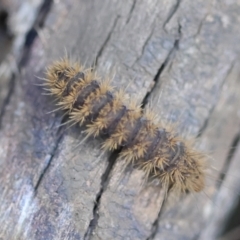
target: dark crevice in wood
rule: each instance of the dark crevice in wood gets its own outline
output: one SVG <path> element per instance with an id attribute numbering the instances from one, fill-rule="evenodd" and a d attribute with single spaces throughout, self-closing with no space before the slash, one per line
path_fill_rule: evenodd
<path id="1" fill-rule="evenodd" d="M 110 179 L 110 175 L 115 164 L 121 149 L 117 150 L 116 150 L 109 156 L 108 160 L 108 164 L 106 168 L 106 169 L 101 178 L 101 187 L 97 195 L 96 196 L 95 202 L 93 210 L 93 217 L 89 224 L 88 228 L 84 236 L 84 240 L 90 240 L 93 232 L 98 222 L 99 216 L 98 212 L 102 195 L 106 189 L 108 185 Z"/>
<path id="2" fill-rule="evenodd" d="M 220 175 L 219 178 L 218 184 L 218 188 L 220 188 L 222 184 L 223 183 L 231 163 L 238 146 L 240 142 L 240 130 L 235 136 L 230 147 L 226 160 L 223 167 Z"/>
<path id="3" fill-rule="evenodd" d="M 168 188 L 165 194 L 160 208 L 158 214 L 158 216 L 154 222 L 152 226 L 152 230 L 150 235 L 148 235 L 150 236 L 145 239 L 147 240 L 153 240 L 155 237 L 158 231 L 159 223 L 159 219 L 160 219 L 163 212 L 163 208 L 167 205 L 165 204 L 167 201 L 170 188 L 169 190 Z"/>
<path id="4" fill-rule="evenodd" d="M 96 197 L 95 203 L 93 209 L 93 217 L 89 224 L 88 228 L 84 236 L 84 240 L 90 240 L 93 232 L 98 222 L 99 217 L 98 212 L 100 205 L 102 195 L 106 189 L 108 185 L 110 178 L 109 178 L 113 168 L 121 149 L 118 150 L 113 152 L 110 156 L 108 160 L 108 165 L 103 175 L 102 176 L 101 183 L 101 187 Z M 162 72 L 165 68 L 168 63 L 172 58 L 174 52 L 178 49 L 179 39 L 176 39 L 174 46 L 170 51 L 166 59 L 159 69 L 155 77 L 154 78 L 154 82 L 157 82 Z M 158 217 L 153 224 L 151 233 L 147 240 L 153 239 L 157 232 L 158 226 L 158 221 L 160 217 L 162 207 L 159 212 Z M 147 94 L 144 99 L 142 103 L 142 107 L 143 107 L 147 104 L 147 100 L 150 94 L 154 89 L 154 86 L 152 90 L 152 91 L 148 93 Z M 104 48 L 110 37 L 109 35 L 106 42 L 99 53 L 100 53 L 97 58 L 100 56 Z M 179 35 L 181 31 L 181 26 L 179 24 Z M 164 199 L 163 203 L 164 203 L 166 199 Z"/>
<path id="5" fill-rule="evenodd" d="M 38 35 L 37 34 L 37 30 L 38 28 L 42 28 L 44 24 L 44 22 L 51 8 L 53 1 L 51 0 L 44 0 L 42 4 L 39 11 L 32 28 L 30 29 L 26 35 L 25 41 L 21 58 L 19 62 L 19 69 L 26 65 L 28 59 L 30 54 L 31 48 L 35 39 Z M 42 171 L 38 179 L 35 187 L 34 188 L 34 197 L 36 196 L 38 188 L 40 185 L 50 165 L 55 153 L 62 136 L 60 136 L 57 141 L 54 148 L 53 153 L 51 157 L 45 167 Z M 60 131 L 60 127 L 58 131 Z"/>
<path id="6" fill-rule="evenodd" d="M 89 240 L 91 239 L 91 235 L 95 228 L 97 224 L 99 218 L 98 211 L 99 208 L 102 195 L 107 187 L 108 184 L 110 179 L 109 178 L 110 175 L 114 165 L 121 150 L 120 148 L 119 150 L 115 151 L 111 154 L 109 158 L 108 165 L 102 177 L 101 186 L 101 188 L 96 197 L 95 204 L 93 210 L 93 219 L 91 220 L 87 230 L 84 236 L 84 240 Z M 176 50 L 178 50 L 179 41 L 180 37 L 179 38 L 175 40 L 174 47 L 170 50 L 168 55 L 163 64 L 161 65 L 154 78 L 155 86 L 160 77 L 161 74 L 170 60 L 171 60 L 173 55 Z M 151 232 L 150 237 L 147 238 L 147 240 L 153 239 L 157 232 L 158 227 L 158 223 L 160 216 L 161 212 L 161 208 L 158 215 L 157 219 L 154 222 Z M 151 91 L 146 94 L 142 103 L 142 107 L 144 108 L 147 103 L 147 98 L 148 100 L 149 96 L 154 89 L 154 86 Z M 181 37 L 181 27 L 179 24 L 179 28 L 178 32 Z M 166 199 L 165 198 L 162 204 L 164 204 L 164 203 Z"/>
<path id="7" fill-rule="evenodd" d="M 96 57 L 95 62 L 93 65 L 93 66 L 97 66 L 99 58 L 100 58 L 102 54 L 104 49 L 109 41 L 116 26 L 119 18 L 121 16 L 117 16 L 110 31 L 109 32 L 109 33 L 106 38 L 98 52 Z"/>
<path id="8" fill-rule="evenodd" d="M 34 197 L 32 198 L 35 198 L 37 194 L 38 189 L 41 184 L 42 181 L 50 166 L 53 159 L 58 148 L 60 142 L 61 142 L 63 135 L 62 128 L 61 126 L 58 130 L 57 135 L 59 135 L 59 136 L 54 146 L 52 151 L 51 156 L 47 163 L 41 172 L 41 173 L 36 184 L 34 188 Z"/>
<path id="9" fill-rule="evenodd" d="M 44 0 L 41 6 L 39 11 L 32 28 L 27 32 L 24 45 L 22 54 L 21 58 L 19 62 L 19 68 L 25 66 L 28 60 L 29 54 L 31 50 L 31 47 L 35 39 L 38 35 L 38 29 L 43 27 L 44 25 L 45 20 L 47 16 L 50 11 L 51 7 L 53 3 L 53 0 Z"/>
<path id="10" fill-rule="evenodd" d="M 1 5 L 0 8 L 0 43 L 1 47 L 0 56 L 0 63 L 4 60 L 6 56 L 9 52 L 11 48 L 12 43 L 14 38 L 14 36 L 9 26 L 8 25 L 9 18 L 9 14 L 6 9 L 1 9 Z"/>
<path id="11" fill-rule="evenodd" d="M 133 1 L 133 3 L 129 13 L 129 15 L 127 19 L 126 24 L 128 24 L 130 20 L 134 9 L 136 5 L 136 2 L 138 1 L 134 0 Z"/>
<path id="12" fill-rule="evenodd" d="M 52 0 L 45 0 L 42 5 L 37 16 L 34 24 L 32 28 L 33 29 L 30 29 L 26 35 L 25 42 L 23 49 L 22 55 L 18 63 L 18 68 L 21 69 L 26 63 L 26 59 L 28 58 L 29 54 L 33 41 L 37 35 L 36 32 L 35 28 L 38 27 L 42 27 L 47 14 L 49 12 L 52 2 Z M 6 97 L 3 101 L 3 105 L 1 110 L 0 113 L 0 129 L 1 127 L 1 122 L 5 112 L 6 108 L 10 101 L 12 94 L 13 96 L 15 85 L 15 81 L 16 77 L 14 73 L 12 73 L 11 79 L 9 83 L 9 89 Z M 4 21 L 7 21 L 7 15 L 5 16 L 4 14 Z"/>
<path id="13" fill-rule="evenodd" d="M 193 36 L 194 37 L 196 38 L 199 34 L 200 35 L 204 22 L 206 19 L 209 13 L 207 13 L 201 21 L 197 29 L 196 35 L 195 33 Z"/>
<path id="14" fill-rule="evenodd" d="M 217 235 L 219 235 L 219 239 L 226 240 L 228 239 L 233 240 L 235 236 L 235 240 L 237 235 L 238 237 L 239 235 L 240 229 L 240 221 L 239 217 L 240 213 L 240 198 L 239 198 L 235 207 L 231 210 L 229 216 L 226 218 L 229 219 L 225 222 L 227 222 L 223 229 L 221 229 L 220 233 Z"/>
<path id="15" fill-rule="evenodd" d="M 10 81 L 9 80 L 8 92 L 4 100 L 3 99 L 3 104 L 1 109 L 0 112 L 0 130 L 2 126 L 2 120 L 5 113 L 7 107 L 14 92 L 16 80 L 16 78 L 15 74 L 12 74 Z"/>
<path id="16" fill-rule="evenodd" d="M 9 30 L 7 25 L 8 17 L 8 12 L 5 10 L 1 9 L 0 12 L 0 29 L 5 32 L 8 33 Z"/>
<path id="17" fill-rule="evenodd" d="M 231 146 L 227 155 L 227 157 L 221 172 L 220 170 L 220 172 L 218 180 L 216 184 L 216 188 L 219 189 L 221 188 L 221 186 L 223 183 L 229 168 L 232 161 L 235 153 L 240 142 L 240 130 L 235 136 L 233 139 Z M 199 234 L 193 239 L 196 240 L 201 239 L 201 232 L 199 232 Z M 212 218 L 209 218 L 208 221 L 206 221 L 204 226 L 202 227 L 204 228 L 208 225 Z M 217 198 L 217 197 L 216 195 L 213 199 L 213 201 L 214 203 Z M 219 194 L 219 191 L 218 192 Z"/>
<path id="18" fill-rule="evenodd" d="M 139 61 L 144 52 L 147 45 L 149 41 L 152 37 L 155 32 L 155 30 L 153 26 L 152 29 L 149 35 L 144 43 L 144 46 L 143 44 L 141 55 L 136 59 L 135 63 Z M 176 49 L 176 40 L 173 47 L 171 50 L 170 50 L 168 55 L 166 59 L 160 68 L 158 72 L 160 72 L 159 75 L 160 75 L 161 71 L 164 69 L 160 70 L 162 66 L 163 66 L 165 62 L 166 64 L 166 60 L 169 60 L 170 56 L 171 55 L 173 50 Z M 178 39 L 177 39 L 178 41 L 181 37 L 181 26 L 179 22 L 178 35 Z M 175 13 L 177 9 L 176 9 L 172 15 L 170 13 L 171 17 Z M 179 7 L 179 5 L 176 5 L 174 9 Z M 156 74 L 154 79 L 156 79 L 158 74 Z M 163 29 L 165 24 L 164 22 Z M 181 0 L 179 0 L 180 3 Z M 153 25 L 154 27 L 154 24 Z M 178 48 L 178 45 L 177 46 Z"/>
<path id="19" fill-rule="evenodd" d="M 109 178 L 110 174 L 117 159 L 119 153 L 120 153 L 121 149 L 115 151 L 111 154 L 109 158 L 108 165 L 102 177 L 101 186 L 101 188 L 96 197 L 95 204 L 93 210 L 93 219 L 91 220 L 87 230 L 84 236 L 84 240 L 89 240 L 91 239 L 91 235 L 95 228 L 97 224 L 99 218 L 98 211 L 100 204 L 101 197 L 107 187 L 108 184 L 110 179 Z M 155 76 L 153 80 L 155 83 L 151 91 L 146 94 L 142 102 L 142 108 L 144 108 L 148 102 L 149 95 L 152 93 L 159 79 L 161 74 L 169 62 L 169 61 L 173 59 L 174 52 L 178 49 L 180 37 L 175 40 L 173 48 L 170 50 L 168 55 L 165 60 L 160 67 Z M 152 228 L 151 233 L 147 240 L 151 240 L 156 235 L 158 228 L 158 224 L 161 212 L 162 207 L 159 212 L 157 219 L 154 222 Z M 96 63 L 103 50 L 111 35 L 110 35 L 105 42 L 98 55 L 96 61 Z M 179 28 L 178 30 L 179 36 L 181 36 L 181 27 L 179 24 Z M 152 34 L 151 33 L 146 43 L 147 43 L 150 38 Z M 165 198 L 161 206 L 163 206 L 164 203 L 166 199 Z M 115 24 L 116 26 L 116 22 L 115 20 Z"/>
<path id="20" fill-rule="evenodd" d="M 203 134 L 205 131 L 205 129 L 207 129 L 209 123 L 209 119 L 210 120 L 213 113 L 215 109 L 216 105 L 215 103 L 210 110 L 208 114 L 208 116 L 205 120 L 202 126 L 199 130 L 197 135 L 196 138 L 200 138 Z"/>
<path id="21" fill-rule="evenodd" d="M 44 26 L 44 22 L 51 8 L 53 1 L 51 0 L 44 0 L 41 6 L 32 28 L 27 32 L 24 45 L 23 48 L 22 54 L 18 64 L 18 68 L 20 69 L 26 65 L 28 58 L 30 54 L 31 48 L 35 39 L 38 35 L 37 34 L 37 30 L 38 28 L 42 28 Z M 36 196 L 37 190 L 46 172 L 50 165 L 51 161 L 54 156 L 54 154 L 60 141 L 62 136 L 60 136 L 54 148 L 53 153 L 45 168 L 43 170 L 38 179 L 35 187 L 34 188 L 34 196 Z M 6 99 L 6 103 L 10 102 L 9 101 L 10 96 L 12 95 L 15 81 L 15 77 L 14 79 L 13 77 L 12 86 Z"/>
<path id="22" fill-rule="evenodd" d="M 121 149 L 118 150 L 113 152 L 110 156 L 108 161 L 108 165 L 102 177 L 101 186 L 101 187 L 96 197 L 96 198 L 93 210 L 93 219 L 91 220 L 87 230 L 84 236 L 84 240 L 90 240 L 93 232 L 97 224 L 99 218 L 98 211 L 99 208 L 102 195 L 107 187 L 108 184 L 110 179 L 109 178 L 110 175 L 114 165 L 121 150 Z M 155 86 L 159 79 L 161 74 L 170 60 L 171 60 L 174 53 L 178 48 L 179 42 L 180 37 L 179 38 L 175 40 L 173 48 L 170 50 L 168 55 L 163 63 L 160 67 L 157 73 L 153 79 L 155 83 L 153 87 L 150 92 L 147 93 L 142 102 L 142 107 L 143 109 L 146 105 L 148 101 L 149 96 L 153 91 Z M 160 209 L 158 216 L 158 217 L 155 221 L 152 227 L 152 230 L 150 236 L 147 240 L 153 239 L 151 238 L 154 237 L 157 232 L 158 226 L 158 218 L 159 220 L 161 210 Z M 111 36 L 111 33 L 110 33 L 102 47 L 99 52 L 96 59 L 96 64 L 97 66 L 97 61 L 99 57 L 100 57 L 105 46 L 109 40 Z M 178 30 L 179 36 L 181 36 L 181 27 L 179 24 L 179 28 Z M 112 29 L 113 30 L 117 22 L 117 18 Z M 146 42 L 147 43 L 153 33 L 152 32 Z"/>
<path id="23" fill-rule="evenodd" d="M 26 35 L 24 44 L 22 54 L 18 62 L 18 68 L 20 71 L 22 67 L 24 67 L 27 62 L 26 60 L 28 59 L 31 48 L 34 41 L 37 36 L 37 33 L 36 28 L 43 27 L 44 21 L 50 9 L 51 3 L 52 5 L 52 0 L 45 0 L 42 5 L 40 9 L 37 17 L 33 26 L 28 32 Z M 3 105 L 0 114 L 0 127 L 1 129 L 2 120 L 5 113 L 7 107 L 10 102 L 11 98 L 14 94 L 15 87 L 16 83 L 16 76 L 13 72 L 11 78 L 9 82 L 8 92 L 6 97 L 3 101 Z M 60 136 L 54 148 L 53 153 L 51 157 L 40 175 L 34 188 L 34 197 L 36 196 L 37 190 L 46 172 L 50 165 L 51 161 L 54 156 L 54 154 L 61 139 L 61 136 Z"/>
<path id="24" fill-rule="evenodd" d="M 196 138 L 200 138 L 205 131 L 208 127 L 209 121 L 210 120 L 213 113 L 218 102 L 219 101 L 215 101 L 215 105 L 214 103 L 208 114 L 208 116 L 205 120 L 202 126 L 199 130 Z M 234 61 L 230 66 L 230 67 L 227 72 L 226 75 L 226 76 L 220 88 L 222 89 L 230 74 L 234 66 Z M 219 90 L 218 92 L 220 92 Z"/>
<path id="25" fill-rule="evenodd" d="M 135 63 L 139 61 L 143 55 L 146 47 L 149 41 L 153 35 L 155 30 L 154 31 L 154 26 L 151 30 L 150 34 L 149 35 L 145 41 L 142 47 L 141 55 L 138 57 L 137 58 L 135 62 Z"/>
<path id="26" fill-rule="evenodd" d="M 31 46 L 33 42 L 33 41 L 37 35 L 32 36 L 32 32 L 35 26 L 40 26 L 42 27 L 47 13 L 50 9 L 50 8 L 52 1 L 46 0 L 43 3 L 35 22 L 33 28 L 29 30 L 28 34 L 26 36 L 25 40 L 24 49 L 28 49 L 27 51 L 23 51 L 23 53 L 20 59 L 18 66 L 19 69 L 25 65 L 22 63 L 26 63 L 24 60 L 28 57 Z M 3 105 L 1 110 L 0 111 L 0 128 L 1 130 L 2 119 L 5 113 L 6 108 L 10 101 L 11 97 L 12 97 L 14 92 L 15 86 L 16 75 L 13 72 L 12 74 L 10 82 L 9 80 L 9 85 L 8 90 L 9 88 L 7 95 L 3 101 Z M 5 18 L 7 17 L 6 15 Z"/>
<path id="27" fill-rule="evenodd" d="M 9 16 L 8 12 L 4 9 L 1 9 L 0 12 L 0 28 L 1 44 L 3 40 L 2 41 L 2 37 L 5 41 L 10 42 L 13 40 L 13 36 L 9 28 L 8 27 L 8 20 Z M 12 94 L 13 96 L 15 85 L 15 81 L 16 77 L 14 73 L 12 73 L 7 87 L 8 91 L 6 96 L 3 100 L 3 102 L 2 106 L 0 110 L 0 130 L 2 126 L 2 119 L 5 113 L 7 105 L 9 104 Z M 7 48 L 8 50 L 8 47 L 4 44 L 5 45 L 1 45 L 1 50 L 0 63 L 5 59 L 6 55 L 7 53 L 8 55 L 10 48 L 8 51 L 4 52 L 3 49 Z"/>
<path id="28" fill-rule="evenodd" d="M 179 47 L 179 43 L 181 36 L 181 25 L 179 25 L 178 34 L 179 32 L 179 37 L 176 39 L 172 48 L 169 52 L 166 58 L 162 64 L 161 65 L 154 77 L 153 80 L 154 83 L 152 88 L 151 89 L 145 96 L 142 102 L 142 108 L 144 108 L 148 102 L 149 96 L 151 95 L 155 88 L 157 84 L 157 83 L 160 79 L 160 77 L 165 68 L 170 61 L 172 61 L 175 53 L 178 49 Z"/>
<path id="29" fill-rule="evenodd" d="M 177 0 L 176 4 L 174 5 L 169 14 L 166 20 L 163 25 L 163 28 L 164 30 L 166 26 L 172 18 L 178 9 L 180 5 L 181 1 L 182 0 Z"/>
<path id="30" fill-rule="evenodd" d="M 175 40 L 173 48 L 169 51 L 169 53 L 164 62 L 163 62 L 154 78 L 154 81 L 155 83 L 150 92 L 147 93 L 142 103 L 143 108 L 148 102 L 148 99 L 150 95 L 154 90 L 155 86 L 156 88 L 157 83 L 160 79 L 160 77 L 165 68 L 173 59 L 176 52 L 179 48 L 179 42 L 181 38 L 182 33 L 181 32 L 181 26 L 179 23 L 178 31 L 179 37 Z M 167 189 L 167 192 L 160 207 L 157 218 L 155 220 L 152 226 L 151 233 L 147 239 L 145 240 L 153 240 L 158 231 L 159 226 L 159 222 L 161 218 L 163 211 L 163 210 L 166 205 L 166 204 L 168 193 L 170 189 Z"/>
<path id="31" fill-rule="evenodd" d="M 223 183 L 226 176 L 226 174 L 229 168 L 235 152 L 236 150 L 236 148 L 240 141 L 240 131 L 234 138 L 230 147 L 226 160 L 217 180 L 216 187 L 216 189 L 220 189 L 222 184 Z M 215 103 L 212 107 L 208 115 L 208 117 L 205 121 L 197 136 L 197 138 L 201 137 L 205 130 L 208 129 L 209 120 L 211 119 L 217 103 Z M 228 77 L 232 71 L 232 70 L 234 66 L 234 62 L 232 62 L 226 74 L 226 76 L 220 88 L 222 89 L 225 83 L 228 79 Z M 195 236 L 194 240 L 202 239 L 201 238 L 201 232 L 200 232 Z M 210 223 L 212 218 L 209 218 L 208 221 L 206 221 L 203 227 L 204 228 Z M 215 198 L 216 200 L 216 195 L 213 199 L 213 203 Z"/>
<path id="32" fill-rule="evenodd" d="M 105 171 L 102 176 L 101 181 L 101 186 L 99 191 L 96 196 L 95 203 L 93 209 L 93 217 L 89 224 L 88 228 L 84 234 L 84 238 L 85 240 L 89 240 L 97 224 L 99 218 L 98 211 L 99 208 L 102 195 L 106 188 L 108 184 L 110 178 L 109 177 L 117 158 L 120 151 L 121 150 L 118 150 L 113 152 L 110 156 L 108 160 L 108 165 Z M 98 61 L 102 54 L 107 44 L 111 38 L 113 32 L 117 24 L 119 17 L 120 16 L 117 16 L 110 31 L 97 54 L 95 62 L 93 65 L 97 66 L 98 65 Z"/>

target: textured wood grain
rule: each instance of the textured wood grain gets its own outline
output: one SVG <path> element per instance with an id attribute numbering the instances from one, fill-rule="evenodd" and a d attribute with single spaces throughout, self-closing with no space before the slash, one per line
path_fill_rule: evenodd
<path id="1" fill-rule="evenodd" d="M 5 239 L 201 239 L 216 239 L 240 191 L 238 171 L 239 167 L 240 96 L 239 65 L 239 48 L 240 32 L 239 27 L 240 1 L 221 1 L 183 0 L 169 1 L 165 0 L 123 1 L 112 0 L 68 1 L 55 1 L 46 17 L 41 12 L 34 17 L 44 24 L 40 29 L 34 22 L 38 35 L 27 45 L 19 62 L 20 72 L 15 79 L 15 84 L 1 116 L 0 143 L 0 219 L 1 225 L 0 238 Z M 84 137 L 79 126 L 58 126 L 66 120 L 61 112 L 46 113 L 55 109 L 52 97 L 42 95 L 43 89 L 35 84 L 42 81 L 35 76 L 44 77 L 44 69 L 49 63 L 65 54 L 65 50 L 74 58 L 78 58 L 89 66 L 95 62 L 98 73 L 104 76 L 115 75 L 113 82 L 117 87 L 126 87 L 130 94 L 141 102 L 150 103 L 163 119 L 178 124 L 176 129 L 190 138 L 200 136 L 198 147 L 204 151 L 211 153 L 210 163 L 220 171 L 211 171 L 208 183 L 204 193 L 185 196 L 179 199 L 170 195 L 162 207 L 164 196 L 162 191 L 151 186 L 142 188 L 141 184 L 143 176 L 141 171 L 134 170 L 126 175 L 122 173 L 123 163 L 116 160 L 117 154 L 102 153 L 100 149 L 101 139 L 90 139 L 80 144 Z M 222 182 L 217 180 L 221 171 L 228 173 Z"/>

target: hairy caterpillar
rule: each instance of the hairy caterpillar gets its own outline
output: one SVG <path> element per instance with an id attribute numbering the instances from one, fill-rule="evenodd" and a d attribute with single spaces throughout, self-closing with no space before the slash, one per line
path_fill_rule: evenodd
<path id="1" fill-rule="evenodd" d="M 199 192 L 205 187 L 205 158 L 203 154 L 193 149 L 192 146 L 157 121 L 155 115 L 149 109 L 142 111 L 141 106 L 132 101 L 126 101 L 126 95 L 123 90 L 114 91 L 108 79 L 103 81 L 90 69 L 85 69 L 80 64 L 76 63 L 72 64 L 67 58 L 55 62 L 47 69 L 45 86 L 49 92 L 57 98 L 60 109 L 68 110 L 71 121 L 86 126 L 86 132 L 87 136 L 102 136 L 105 140 L 101 148 L 112 151 L 121 148 L 120 157 L 128 164 L 132 163 L 134 167 L 144 170 L 146 179 L 158 179 L 162 185 L 166 186 L 170 189 L 182 192 Z"/>

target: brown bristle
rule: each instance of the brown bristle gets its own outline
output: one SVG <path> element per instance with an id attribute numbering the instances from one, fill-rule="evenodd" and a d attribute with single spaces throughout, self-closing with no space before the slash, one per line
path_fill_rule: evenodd
<path id="1" fill-rule="evenodd" d="M 46 80 L 49 92 L 58 99 L 58 104 L 63 110 L 68 110 L 71 120 L 81 125 L 85 124 L 87 135 L 98 136 L 104 136 L 103 149 L 111 151 L 121 148 L 120 156 L 125 162 L 143 170 L 147 179 L 158 179 L 163 185 L 181 192 L 200 192 L 205 187 L 205 168 L 204 155 L 195 151 L 191 145 L 186 142 L 186 140 L 176 136 L 174 132 L 156 121 L 156 115 L 147 109 L 143 112 L 140 106 L 133 102 L 129 102 L 125 101 L 126 97 L 122 90 L 114 92 L 109 80 L 101 81 L 92 70 L 85 70 L 79 63 L 72 64 L 66 59 L 54 63 L 48 68 Z"/>

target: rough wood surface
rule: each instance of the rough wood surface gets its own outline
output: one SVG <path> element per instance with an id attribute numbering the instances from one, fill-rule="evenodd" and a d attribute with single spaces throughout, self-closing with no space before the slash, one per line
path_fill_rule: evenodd
<path id="1" fill-rule="evenodd" d="M 72 0 L 68 1 L 60 0 L 53 3 L 48 14 L 44 6 L 39 13 L 40 5 L 47 2 L 36 1 L 36 9 L 35 20 L 27 27 L 33 35 L 24 33 L 27 39 L 24 46 L 16 45 L 21 53 L 12 52 L 20 71 L 15 74 L 12 88 L 2 101 L 0 137 L 0 239 L 185 239 L 217 239 L 230 211 L 236 202 L 240 189 L 239 178 L 240 160 L 239 142 L 240 128 L 240 82 L 239 77 L 240 1 L 166 0 L 121 1 L 113 0 Z M 91 139 L 79 145 L 84 136 L 79 127 L 59 127 L 63 120 L 62 112 L 47 113 L 55 108 L 50 97 L 42 95 L 43 89 L 35 84 L 42 82 L 36 76 L 43 77 L 45 68 L 49 63 L 65 54 L 65 49 L 71 55 L 89 65 L 96 63 L 96 67 L 100 75 L 107 76 L 111 73 L 116 73 L 113 82 L 118 87 L 128 87 L 128 91 L 141 102 L 144 99 L 151 103 L 163 120 L 178 123 L 178 131 L 192 137 L 200 136 L 198 147 L 204 151 L 211 153 L 210 164 L 220 171 L 210 171 L 209 181 L 203 194 L 189 195 L 177 199 L 170 195 L 162 207 L 163 193 L 153 187 L 142 188 L 141 183 L 143 175 L 141 171 L 134 170 L 122 178 L 123 163 L 116 160 L 116 154 L 104 153 L 99 161 L 101 139 Z M 220 172 L 226 173 L 223 178 Z"/>

